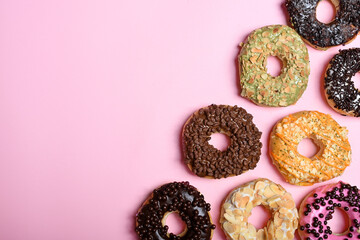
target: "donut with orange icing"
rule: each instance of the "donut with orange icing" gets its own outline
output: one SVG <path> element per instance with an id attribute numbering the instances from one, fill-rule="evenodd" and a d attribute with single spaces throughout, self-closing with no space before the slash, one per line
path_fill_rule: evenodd
<path id="1" fill-rule="evenodd" d="M 315 111 L 302 111 L 287 116 L 279 121 L 274 127 L 271 134 L 270 139 L 269 153 L 273 163 L 288 182 L 295 185 L 310 185 L 328 180 L 340 176 L 351 162 L 351 149 L 347 135 L 348 131 L 345 127 L 341 127 L 330 115 L 325 114 Z M 309 158 L 302 155 L 297 151 L 297 145 L 305 138 L 310 138 L 321 149 L 313 157 Z"/>

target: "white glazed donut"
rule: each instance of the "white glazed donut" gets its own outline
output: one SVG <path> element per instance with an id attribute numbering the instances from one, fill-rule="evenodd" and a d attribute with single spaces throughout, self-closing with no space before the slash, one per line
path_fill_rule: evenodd
<path id="1" fill-rule="evenodd" d="M 233 190 L 227 197 L 222 205 L 220 222 L 223 229 L 228 240 L 246 240 L 275 239 L 277 240 L 294 238 L 294 233 L 298 225 L 298 214 L 296 206 L 291 194 L 287 192 L 282 186 L 264 178 L 261 178 L 247 183 Z M 252 209 L 258 205 L 262 205 L 271 211 L 272 216 L 264 228 L 257 230 L 248 220 L 251 214 Z"/>

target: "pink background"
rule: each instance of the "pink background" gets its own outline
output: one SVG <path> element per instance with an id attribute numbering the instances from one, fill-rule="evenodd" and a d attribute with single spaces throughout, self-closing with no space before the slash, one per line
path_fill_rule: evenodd
<path id="1" fill-rule="evenodd" d="M 259 177 L 265 177 L 283 185 L 294 197 L 298 205 L 304 196 L 317 186 L 299 187 L 287 184 L 271 163 L 267 151 L 268 137 L 272 126 L 285 115 L 303 110 L 316 110 L 330 114 L 342 125 L 349 129 L 349 138 L 353 151 L 353 161 L 342 176 L 329 182 L 341 180 L 360 186 L 360 147 L 359 119 L 340 116 L 328 106 L 322 94 L 321 76 L 328 62 L 339 48 L 334 48 L 324 52 L 309 48 L 311 71 L 308 88 L 296 105 L 284 108 L 266 108 L 257 106 L 239 96 L 236 60 L 239 50 L 238 45 L 253 29 L 272 24 L 286 24 L 286 16 L 282 6 L 283 0 L 259 0 L 255 1 L 235 0 L 220 1 L 210 0 L 156 0 L 150 1 L 93 0 L 0 0 L 0 235 L 1 240 L 70 240 L 74 239 L 101 240 L 137 239 L 134 229 L 135 213 L 153 189 L 168 182 L 186 180 L 198 188 L 212 205 L 211 215 L 218 223 L 220 204 L 232 188 Z M 256 169 L 240 176 L 217 180 L 202 179 L 190 173 L 182 162 L 180 143 L 180 132 L 185 121 L 195 110 L 213 103 L 241 106 L 254 115 L 254 121 L 262 132 L 263 145 L 261 159 Z M 213 240 L 225 239 L 218 225 Z M 359 38 L 343 48 L 359 46 Z"/>

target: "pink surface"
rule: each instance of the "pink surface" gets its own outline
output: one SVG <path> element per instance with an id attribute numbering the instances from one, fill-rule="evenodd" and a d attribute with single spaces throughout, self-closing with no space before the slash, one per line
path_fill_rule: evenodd
<path id="1" fill-rule="evenodd" d="M 253 29 L 272 24 L 286 24 L 286 18 L 282 0 L 243 1 L 239 0 L 219 1 L 212 0 L 182 1 L 157 0 L 151 1 L 85 0 L 1 0 L 0 5 L 0 142 L 0 239 L 9 240 L 137 239 L 134 229 L 135 213 L 151 191 L 158 186 L 171 181 L 187 180 L 201 191 L 212 205 L 213 221 L 218 222 L 220 203 L 233 187 L 259 177 L 265 177 L 283 185 L 294 197 L 298 206 L 304 196 L 317 186 L 299 187 L 287 184 L 271 163 L 267 151 L 268 137 L 272 126 L 285 115 L 303 110 L 316 110 L 330 114 L 343 126 L 347 126 L 353 151 L 353 161 L 342 176 L 329 182 L 343 181 L 360 186 L 360 147 L 359 119 L 341 116 L 328 107 L 322 94 L 321 76 L 328 62 L 339 48 L 334 48 L 324 52 L 309 48 L 311 68 L 308 88 L 296 105 L 284 108 L 266 108 L 257 106 L 239 96 L 236 60 L 239 50 L 237 46 Z M 254 115 L 254 121 L 262 132 L 263 149 L 261 159 L 256 169 L 240 176 L 217 180 L 202 179 L 190 173 L 182 162 L 180 143 L 180 132 L 185 121 L 194 111 L 211 103 L 241 106 Z M 225 239 L 219 225 L 214 234 L 214 240 Z M 343 48 L 359 46 L 359 38 Z"/>

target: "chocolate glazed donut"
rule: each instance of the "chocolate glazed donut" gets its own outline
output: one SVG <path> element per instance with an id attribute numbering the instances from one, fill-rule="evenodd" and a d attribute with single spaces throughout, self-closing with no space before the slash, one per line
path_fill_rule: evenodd
<path id="1" fill-rule="evenodd" d="M 154 190 L 150 197 L 146 199 L 146 200 L 136 215 L 136 232 L 141 240 L 170 240 L 186 240 L 190 239 L 197 240 L 209 240 L 212 238 L 213 230 L 215 226 L 212 222 L 209 212 L 211 208 L 210 204 L 205 202 L 204 197 L 198 190 L 187 182 L 172 182 L 164 185 Z M 184 231 L 178 235 L 172 233 L 168 233 L 168 227 L 165 223 L 167 215 L 172 212 L 177 212 L 180 216 L 182 220 L 186 223 L 186 227 Z"/>
<path id="2" fill-rule="evenodd" d="M 341 114 L 346 115 L 357 117 L 360 117 L 360 91 L 355 87 L 354 83 L 351 79 L 356 73 L 360 71 L 360 48 L 351 48 L 353 49 L 341 50 L 340 49 L 340 53 L 335 55 L 330 62 L 327 69 L 325 76 L 325 94 L 327 98 L 328 103 L 333 109 Z"/>
<path id="3" fill-rule="evenodd" d="M 333 21 L 327 24 L 321 22 L 316 19 L 316 7 L 321 0 L 286 0 L 285 5 L 289 14 L 290 19 L 289 20 L 294 29 L 298 32 L 301 37 L 313 47 L 323 50 L 326 50 L 327 48 L 347 43 L 354 39 L 360 30 L 360 0 L 331 0 L 337 10 L 335 18 Z"/>

